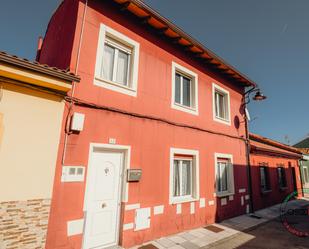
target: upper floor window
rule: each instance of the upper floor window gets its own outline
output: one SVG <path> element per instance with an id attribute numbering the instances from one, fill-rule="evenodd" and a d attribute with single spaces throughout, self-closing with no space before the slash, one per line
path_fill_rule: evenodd
<path id="1" fill-rule="evenodd" d="M 95 79 L 94 84 L 112 90 L 133 96 L 137 96 L 137 82 L 138 70 L 139 48 L 139 44 L 126 36 L 102 24 L 101 23 L 100 30 L 96 62 Z"/>
<path id="2" fill-rule="evenodd" d="M 269 169 L 267 165 L 265 164 L 259 164 L 263 166 L 261 166 L 259 167 L 260 171 L 260 183 L 261 191 L 263 192 L 267 192 L 271 191 L 270 181 L 269 174 Z"/>
<path id="3" fill-rule="evenodd" d="M 277 168 L 278 178 L 279 188 L 282 189 L 287 188 L 287 183 L 286 179 L 285 168 L 281 166 Z"/>
<path id="4" fill-rule="evenodd" d="M 193 114 L 198 115 L 198 78 L 197 74 L 182 66 L 174 62 L 172 64 L 172 108 Z"/>
<path id="5" fill-rule="evenodd" d="M 214 120 L 230 125 L 231 121 L 230 120 L 230 99 L 229 92 L 221 87 L 215 84 L 213 84 L 213 112 Z"/>
<path id="6" fill-rule="evenodd" d="M 199 197 L 199 166 L 198 151 L 172 148 L 170 158 L 171 156 L 170 177 L 170 203 L 177 203 L 190 201 L 195 200 Z"/>
<path id="7" fill-rule="evenodd" d="M 234 194 L 234 177 L 233 172 L 232 155 L 215 153 L 215 162 L 216 182 L 216 191 L 218 196 L 223 196 L 230 195 Z"/>

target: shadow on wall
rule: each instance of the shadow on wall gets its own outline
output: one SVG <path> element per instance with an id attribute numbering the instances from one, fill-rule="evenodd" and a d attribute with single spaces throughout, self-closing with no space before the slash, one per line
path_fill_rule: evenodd
<path id="1" fill-rule="evenodd" d="M 252 192 L 254 211 L 261 209 L 283 202 L 286 197 L 295 190 L 297 180 L 293 173 L 293 168 L 297 171 L 299 167 L 285 167 L 285 187 L 280 187 L 279 175 L 277 167 L 269 166 L 267 170 L 266 180 L 269 188 L 266 191 L 261 188 L 261 180 L 260 165 L 251 165 Z M 247 166 L 234 164 L 233 166 L 234 176 L 235 193 L 216 198 L 216 214 L 215 221 L 218 222 L 249 212 L 250 197 L 247 186 Z M 214 185 L 214 189 L 216 189 L 216 185 Z"/>

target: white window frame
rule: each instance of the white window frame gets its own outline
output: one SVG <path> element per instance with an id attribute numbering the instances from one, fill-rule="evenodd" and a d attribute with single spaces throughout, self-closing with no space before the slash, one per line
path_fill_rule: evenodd
<path id="1" fill-rule="evenodd" d="M 194 150 L 175 148 L 171 148 L 170 151 L 170 179 L 169 185 L 170 183 L 169 190 L 169 204 L 186 203 L 184 202 L 198 201 L 199 199 L 199 152 L 198 150 Z M 174 155 L 184 155 L 191 156 L 193 157 L 192 164 L 192 178 L 191 195 L 189 196 L 174 196 L 174 188 L 173 190 L 174 182 L 174 159 L 180 159 L 180 157 Z"/>
<path id="2" fill-rule="evenodd" d="M 125 94 L 136 97 L 137 96 L 138 76 L 139 52 L 139 43 L 135 41 L 123 34 L 101 23 L 100 27 L 98 44 L 95 70 L 94 85 Z M 104 54 L 104 49 L 105 43 L 109 43 L 112 42 L 107 39 L 110 38 L 114 40 L 118 43 L 113 42 L 113 47 L 130 53 L 129 67 L 130 69 L 128 72 L 129 77 L 128 82 L 128 86 L 121 85 L 113 81 L 108 80 L 101 77 L 102 61 Z M 129 47 L 132 50 L 127 51 Z"/>
<path id="3" fill-rule="evenodd" d="M 231 116 L 230 99 L 230 95 L 229 91 L 214 83 L 212 84 L 213 108 L 213 117 L 214 121 L 216 121 L 224 124 L 231 125 Z M 227 99 L 227 106 L 228 118 L 226 119 L 216 116 L 216 102 L 215 93 L 218 92 L 219 92 L 226 95 Z"/>
<path id="4" fill-rule="evenodd" d="M 197 73 L 194 72 L 185 67 L 180 65 L 173 61 L 172 64 L 172 91 L 171 104 L 171 108 L 189 113 L 191 114 L 198 115 L 198 77 Z M 179 104 L 175 102 L 175 83 L 176 78 L 175 76 L 176 72 L 187 77 L 191 79 L 191 83 L 193 87 L 193 91 L 191 93 L 191 102 L 193 106 L 194 107 L 189 107 Z"/>
<path id="5" fill-rule="evenodd" d="M 216 195 L 219 197 L 223 197 L 233 195 L 235 194 L 234 174 L 233 159 L 233 155 L 231 154 L 215 153 L 214 158 L 215 156 L 215 175 Z M 229 167 L 228 168 L 228 174 L 227 178 L 228 184 L 228 190 L 226 191 L 219 192 L 218 189 L 218 174 L 217 165 L 219 160 L 218 160 L 219 158 L 226 159 L 230 162 L 231 166 Z"/>
<path id="6" fill-rule="evenodd" d="M 309 183 L 309 168 L 308 170 L 309 167 L 307 166 L 302 166 L 303 172 L 303 179 L 304 183 Z"/>

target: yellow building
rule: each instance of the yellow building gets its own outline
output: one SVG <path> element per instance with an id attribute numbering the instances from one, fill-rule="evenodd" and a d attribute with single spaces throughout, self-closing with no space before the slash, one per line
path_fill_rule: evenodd
<path id="1" fill-rule="evenodd" d="M 65 105 L 64 97 L 71 88 L 73 82 L 78 82 L 79 78 L 70 73 L 26 60 L 0 52 L 0 248 L 43 248 L 46 234 L 52 189 L 59 142 Z"/>

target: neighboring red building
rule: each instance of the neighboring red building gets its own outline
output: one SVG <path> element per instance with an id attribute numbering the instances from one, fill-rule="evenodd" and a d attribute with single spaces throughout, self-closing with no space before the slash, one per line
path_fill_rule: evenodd
<path id="1" fill-rule="evenodd" d="M 253 203 L 254 210 L 256 210 L 280 203 L 291 193 L 296 190 L 300 190 L 301 186 L 299 170 L 299 161 L 302 157 L 302 154 L 295 148 L 255 134 L 250 134 L 250 139 L 251 151 L 250 155 L 251 171 Z"/>
<path id="2" fill-rule="evenodd" d="M 255 87 L 254 83 L 238 72 L 188 35 L 140 1 L 134 0 L 85 1 L 65 0 L 59 7 L 50 21 L 38 61 L 51 65 L 69 69 L 81 77 L 81 82 L 73 86 L 63 120 L 63 133 L 60 142 L 46 246 L 51 249 L 106 247 L 119 244 L 126 248 L 153 239 L 212 223 L 216 221 L 246 213 L 249 209 L 244 115 L 242 111 L 245 87 Z"/>

